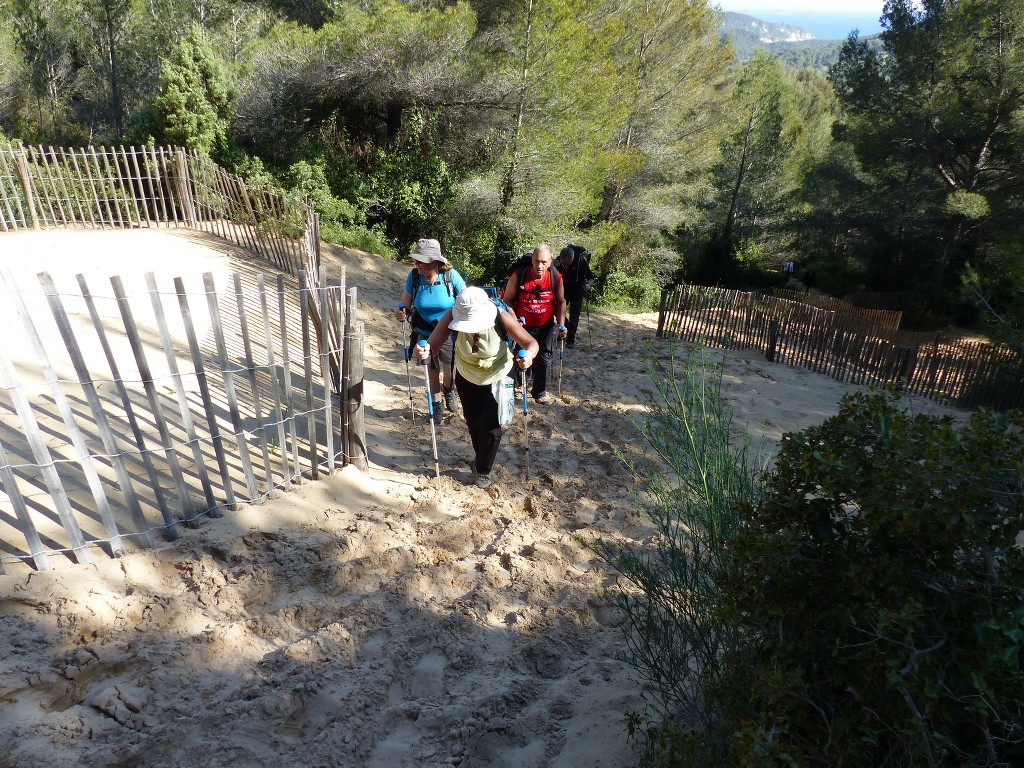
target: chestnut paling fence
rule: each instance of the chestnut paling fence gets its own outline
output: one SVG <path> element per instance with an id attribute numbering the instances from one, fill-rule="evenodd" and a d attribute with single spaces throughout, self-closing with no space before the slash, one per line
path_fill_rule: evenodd
<path id="1" fill-rule="evenodd" d="M 240 504 L 262 501 L 273 491 L 350 463 L 367 467 L 362 403 L 363 325 L 358 319 L 356 287 L 346 287 L 346 275 L 330 280 L 320 261 L 316 215 L 306 200 L 252 189 L 206 159 L 175 149 L 106 149 L 0 148 L 0 222 L 3 230 L 54 227 L 74 228 L 183 227 L 216 234 L 271 261 L 280 271 L 269 277 L 253 269 L 182 279 L 163 285 L 149 272 L 142 288 L 115 275 L 105 286 L 90 286 L 82 274 L 70 289 L 66 277 L 40 273 L 37 286 L 19 285 L 7 269 L 0 274 L 9 340 L 16 338 L 29 352 L 15 356 L 12 341 L 0 346 L 0 563 L 23 562 L 45 570 L 56 553 L 89 563 L 97 548 L 115 556 L 129 541 L 149 547 L 157 534 L 172 539 L 186 526 Z"/>
<path id="2" fill-rule="evenodd" d="M 870 308 L 864 308 L 844 299 L 818 294 L 803 293 L 787 289 L 775 289 L 772 294 L 777 297 L 787 299 L 822 309 L 863 318 L 871 321 L 878 325 L 889 328 L 899 328 L 902 317 L 902 311 Z"/>
<path id="3" fill-rule="evenodd" d="M 703 286 L 681 285 L 662 291 L 657 337 L 677 337 L 718 347 L 759 350 L 771 361 L 809 369 L 845 383 L 881 386 L 898 383 L 906 392 L 962 408 L 991 407 L 1001 410 L 1024 407 L 1024 358 L 1007 346 L 956 338 L 940 332 L 923 333 L 900 330 L 885 315 L 882 322 L 870 313 L 830 310 L 799 300 L 799 296 L 770 296 Z"/>

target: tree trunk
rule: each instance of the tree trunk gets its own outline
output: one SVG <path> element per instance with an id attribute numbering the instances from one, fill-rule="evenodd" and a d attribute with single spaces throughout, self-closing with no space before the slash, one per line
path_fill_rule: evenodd
<path id="1" fill-rule="evenodd" d="M 500 203 L 498 213 L 498 232 L 496 236 L 493 258 L 493 267 L 495 276 L 499 276 L 505 263 L 513 252 L 515 243 L 513 237 L 504 223 L 515 197 L 516 185 L 520 162 L 519 151 L 529 89 L 529 69 L 531 50 L 532 21 L 534 5 L 534 0 L 529 0 L 527 7 L 521 63 L 520 90 L 509 146 L 509 156 L 503 173 Z"/>
<path id="2" fill-rule="evenodd" d="M 123 113 L 118 81 L 116 59 L 116 45 L 113 14 L 109 5 L 105 5 L 104 9 L 106 25 L 108 48 L 109 76 L 111 95 L 111 106 L 115 129 L 118 136 L 123 136 Z"/>

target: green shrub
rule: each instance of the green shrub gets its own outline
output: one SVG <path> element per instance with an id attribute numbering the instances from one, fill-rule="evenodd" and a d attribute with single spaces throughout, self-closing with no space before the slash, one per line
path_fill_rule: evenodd
<path id="1" fill-rule="evenodd" d="M 215 53 L 203 29 L 198 25 L 192 25 L 179 40 L 169 58 L 161 62 L 160 92 L 153 102 L 154 121 L 162 142 L 193 149 L 207 155 L 226 149 L 228 127 L 234 108 L 235 94 L 233 84 L 224 63 Z"/>
<path id="2" fill-rule="evenodd" d="M 628 581 L 629 586 L 615 595 L 625 615 L 631 662 L 642 680 L 647 711 L 629 714 L 630 733 L 642 742 L 649 756 L 669 763 L 698 751 L 703 735 L 716 729 L 716 718 L 706 705 L 705 692 L 721 687 L 722 659 L 734 657 L 740 637 L 736 618 L 726 610 L 721 588 L 730 570 L 728 545 L 740 526 L 740 509 L 758 504 L 762 463 L 754 460 L 747 434 L 731 445 L 732 411 L 721 398 L 721 366 L 711 364 L 703 352 L 693 352 L 678 361 L 673 355 L 668 364 L 652 360 L 650 371 L 656 390 L 647 392 L 648 417 L 637 425 L 654 455 L 630 467 L 644 482 L 646 492 L 639 503 L 658 531 L 648 547 L 604 539 L 595 544 L 597 552 Z"/>
<path id="3" fill-rule="evenodd" d="M 786 437 L 762 504 L 750 507 L 741 534 L 732 542 L 729 579 L 723 585 L 724 609 L 742 616 L 744 643 L 728 652 L 724 663 L 732 675 L 708 696 L 722 716 L 721 730 L 730 734 L 731 765 L 854 766 L 1007 766 L 1024 764 L 1024 707 L 1021 644 L 1024 639 L 1024 558 L 1016 543 L 1024 518 L 1024 417 L 978 412 L 959 430 L 948 417 L 914 416 L 897 406 L 895 394 L 873 393 L 846 396 L 837 415 L 820 425 Z"/>
<path id="4" fill-rule="evenodd" d="M 646 488 L 641 505 L 657 529 L 647 545 L 601 540 L 595 548 L 624 578 L 616 597 L 625 615 L 630 662 L 640 674 L 647 708 L 627 716 L 630 734 L 643 743 L 647 765 L 699 766 L 900 766 L 1012 766 L 1024 764 L 1024 687 L 1021 646 L 1024 641 L 1024 553 L 1018 544 L 1024 522 L 1024 415 L 979 411 L 959 428 L 949 417 L 915 416 L 898 406 L 896 394 L 875 392 L 845 396 L 837 414 L 820 425 L 785 436 L 774 470 L 765 476 L 749 460 L 749 439 L 730 447 L 731 415 L 720 399 L 721 373 L 695 354 L 681 366 L 654 365 L 649 419 L 639 426 L 655 457 L 632 467 Z"/>
<path id="5" fill-rule="evenodd" d="M 321 224 L 320 234 L 324 241 L 344 246 L 350 248 L 388 257 L 394 257 L 397 252 L 394 245 L 386 235 L 381 224 L 370 227 L 359 225 L 347 227 L 334 223 Z"/>
<path id="6" fill-rule="evenodd" d="M 436 147 L 436 119 L 417 110 L 411 112 L 399 141 L 389 147 L 378 149 L 373 170 L 368 179 L 367 206 L 369 221 L 385 226 L 388 235 L 400 246 L 410 246 L 422 237 L 438 237 L 436 221 L 444 218 L 456 195 L 457 179 L 455 171 Z"/>
<path id="7" fill-rule="evenodd" d="M 321 229 L 326 224 L 337 224 L 343 227 L 350 227 L 357 223 L 363 223 L 355 207 L 350 202 L 340 199 L 333 194 L 329 186 L 325 170 L 322 166 L 303 160 L 292 165 L 286 175 L 287 186 L 292 191 L 300 193 L 310 199 L 321 220 Z"/>
<path id="8" fill-rule="evenodd" d="M 641 267 L 632 272 L 617 271 L 608 275 L 601 292 L 600 303 L 608 308 L 645 312 L 657 310 L 661 295 L 661 287 L 650 268 Z"/>

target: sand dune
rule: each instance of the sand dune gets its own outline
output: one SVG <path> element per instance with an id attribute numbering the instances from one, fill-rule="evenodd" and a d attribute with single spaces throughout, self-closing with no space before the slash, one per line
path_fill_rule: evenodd
<path id="1" fill-rule="evenodd" d="M 410 421 L 408 381 L 393 311 L 407 266 L 332 248 L 324 258 L 348 267 L 349 284 L 358 285 L 361 317 L 366 323 L 366 422 L 371 468 L 365 473 L 350 469 L 208 522 L 176 542 L 83 567 L 60 561 L 53 572 L 16 571 L 0 578 L 0 608 L 4 638 L 0 669 L 0 766 L 60 768 L 64 766 L 491 766 L 587 766 L 617 768 L 634 765 L 638 757 L 626 738 L 624 714 L 642 706 L 637 685 L 619 656 L 625 649 L 622 627 L 606 591 L 617 582 L 583 543 L 597 535 L 644 541 L 651 531 L 635 506 L 638 483 L 616 451 L 630 458 L 642 450 L 634 420 L 643 417 L 646 348 L 667 355 L 668 343 L 654 340 L 657 316 L 594 313 L 581 326 L 579 345 L 562 360 L 562 396 L 529 412 L 529 476 L 521 416 L 506 431 L 496 469 L 497 483 L 485 491 L 468 484 L 470 448 L 462 419 L 448 414 L 438 433 L 442 483 L 435 489 L 430 434 L 423 415 L 422 373 L 413 370 L 415 422 Z M 754 353 L 717 352 L 724 366 L 723 393 L 737 420 L 772 451 L 782 434 L 832 415 L 840 396 L 853 388 L 805 371 L 769 364 Z"/>

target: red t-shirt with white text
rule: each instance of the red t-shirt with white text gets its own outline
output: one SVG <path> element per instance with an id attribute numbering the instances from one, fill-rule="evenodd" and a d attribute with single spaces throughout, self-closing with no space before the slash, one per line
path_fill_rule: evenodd
<path id="1" fill-rule="evenodd" d="M 531 266 L 524 271 L 523 284 L 518 287 L 515 305 L 517 316 L 525 319 L 525 327 L 540 327 L 552 319 L 555 313 L 555 300 L 558 283 L 552 286 L 551 277 L 552 269 L 546 269 L 540 279 L 535 278 L 535 269 Z M 558 275 L 559 282 L 562 276 Z"/>

